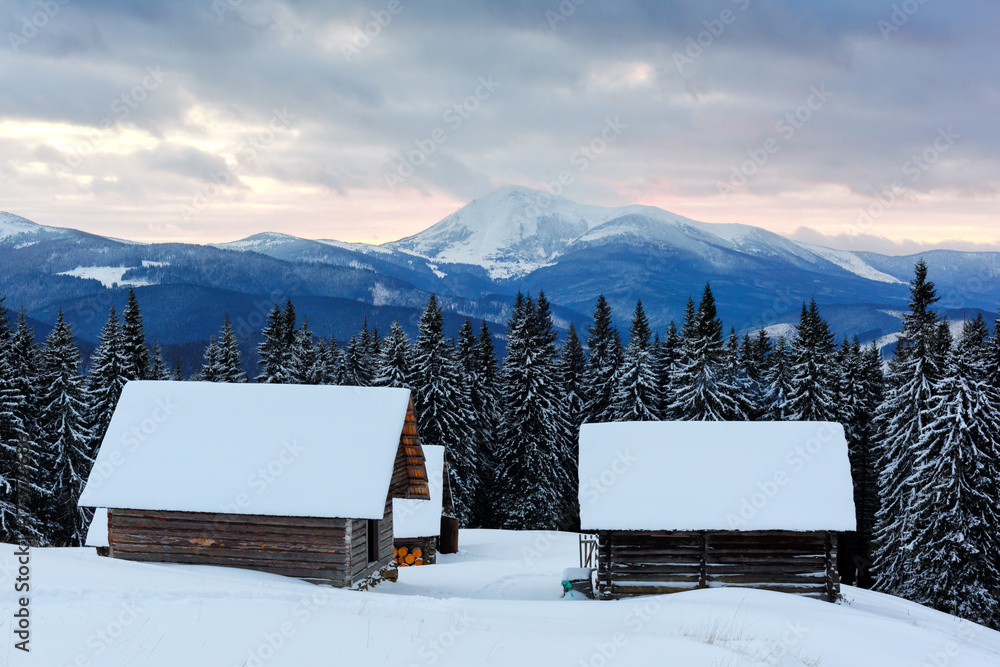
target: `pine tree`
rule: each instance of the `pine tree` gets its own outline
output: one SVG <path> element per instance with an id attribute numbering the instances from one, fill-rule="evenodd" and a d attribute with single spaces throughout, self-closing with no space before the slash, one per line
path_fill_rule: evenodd
<path id="1" fill-rule="evenodd" d="M 673 379 L 681 359 L 682 339 L 674 322 L 671 321 L 657 351 L 656 366 L 656 373 L 660 399 L 659 413 L 663 419 L 674 419 L 669 406 L 673 403 L 674 389 Z M 693 312 L 693 302 L 690 302 L 690 306 Z"/>
<path id="2" fill-rule="evenodd" d="M 145 337 L 143 321 L 139 306 L 134 290 L 130 288 L 126 306 L 122 314 L 122 347 L 126 362 L 123 372 L 126 380 L 143 380 L 149 378 L 150 370 L 150 356 Z"/>
<path id="3" fill-rule="evenodd" d="M 128 379 L 126 370 L 131 362 L 126 355 L 122 328 L 113 304 L 110 309 L 108 319 L 101 331 L 98 347 L 91 356 L 87 380 L 87 387 L 89 399 L 87 423 L 93 439 L 93 445 L 95 452 L 104 437 L 123 388 Z"/>
<path id="4" fill-rule="evenodd" d="M 39 448 L 40 424 L 40 393 L 39 378 L 41 359 L 31 328 L 27 324 L 26 311 L 22 308 L 14 331 L 7 344 L 7 373 L 2 390 L 2 410 L 8 436 L 3 443 L 5 454 L 13 463 L 13 497 L 16 519 L 13 525 L 13 540 L 35 546 L 47 546 L 52 529 L 40 511 L 52 500 L 49 496 L 51 486 L 48 482 L 49 461 L 43 457 L 44 451 Z"/>
<path id="5" fill-rule="evenodd" d="M 507 357 L 501 371 L 501 416 L 498 430 L 496 506 L 501 526 L 510 529 L 555 529 L 566 515 L 565 482 L 563 440 L 566 433 L 560 425 L 559 396 L 552 380 L 554 372 L 554 356 L 550 358 L 548 337 L 537 307 L 532 299 L 519 293 L 508 326 Z"/>
<path id="6" fill-rule="evenodd" d="M 612 416 L 615 421 L 655 421 L 660 419 L 659 411 L 661 402 L 655 371 L 653 355 L 649 345 L 650 327 L 640 300 L 635 307 L 629 334 L 629 343 L 617 375 L 612 407 Z"/>
<path id="7" fill-rule="evenodd" d="M 182 381 L 184 380 L 182 367 L 179 358 L 175 362 L 174 369 L 170 379 L 173 381 Z"/>
<path id="8" fill-rule="evenodd" d="M 383 339 L 376 369 L 375 386 L 386 387 L 410 388 L 409 380 L 411 371 L 410 366 L 410 341 L 398 320 L 393 322 L 387 335 Z"/>
<path id="9" fill-rule="evenodd" d="M 450 483 L 456 510 L 462 525 L 468 525 L 472 515 L 477 491 L 479 466 L 475 435 L 471 427 L 471 408 L 467 402 L 467 393 L 460 388 L 461 374 L 453 350 L 444 336 L 442 310 L 435 295 L 429 298 L 420 320 L 418 335 L 412 351 L 412 381 L 419 433 L 423 443 L 444 446 L 449 461 Z"/>
<path id="10" fill-rule="evenodd" d="M 47 338 L 42 359 L 40 388 L 41 425 L 36 459 L 44 462 L 45 504 L 38 509 L 39 517 L 48 530 L 47 541 L 55 546 L 83 546 L 91 513 L 76 505 L 93 463 L 93 439 L 86 424 L 87 398 L 83 378 L 80 374 L 81 356 L 75 344 L 70 326 L 66 323 L 60 310 L 57 322 Z"/>
<path id="11" fill-rule="evenodd" d="M 233 328 L 229 315 L 225 312 L 224 321 L 218 339 L 218 381 L 232 383 L 246 383 L 248 379 L 242 363 L 237 336 Z"/>
<path id="12" fill-rule="evenodd" d="M 571 322 L 561 351 L 559 363 L 559 376 L 562 382 L 562 393 L 565 398 L 567 419 L 574 433 L 578 436 L 579 429 L 584 420 L 587 401 L 588 389 L 585 384 L 585 377 L 587 365 L 587 358 L 574 326 Z"/>
<path id="13" fill-rule="evenodd" d="M 499 526 L 493 495 L 496 482 L 498 424 L 500 419 L 499 394 L 499 368 L 494 343 L 485 319 L 481 326 L 475 348 L 476 366 L 480 384 L 476 395 L 481 403 L 473 406 L 483 438 L 482 446 L 479 453 L 480 467 L 479 474 L 480 482 L 477 489 L 474 515 L 478 525 L 488 528 L 495 528 Z"/>
<path id="14" fill-rule="evenodd" d="M 697 311 L 693 309 L 693 302 L 689 299 L 683 331 L 682 357 L 674 378 L 674 393 L 670 411 L 673 419 L 714 421 L 747 420 L 747 401 L 723 373 L 724 352 L 721 321 L 717 316 L 717 311 L 710 285 L 707 284 Z"/>
<path id="15" fill-rule="evenodd" d="M 162 349 L 159 343 L 154 341 L 154 350 L 152 366 L 150 372 L 150 379 L 163 381 L 172 380 L 171 375 L 163 357 Z"/>
<path id="16" fill-rule="evenodd" d="M 787 408 L 788 398 L 792 390 L 791 385 L 791 363 L 789 346 L 784 336 L 779 336 L 769 357 L 769 367 L 765 375 L 767 385 L 766 400 L 763 419 L 770 421 L 780 421 L 788 419 L 789 412 Z"/>
<path id="17" fill-rule="evenodd" d="M 368 387 L 373 385 L 375 370 L 371 364 L 367 348 L 369 344 L 370 335 L 354 335 L 350 340 L 343 358 L 343 384 L 350 386 Z M 365 333 L 368 329 L 363 329 L 361 334 Z"/>
<path id="18" fill-rule="evenodd" d="M 292 381 L 291 357 L 294 332 L 287 329 L 290 320 L 294 328 L 295 315 L 290 299 L 284 313 L 276 303 L 269 314 L 262 333 L 263 341 L 259 344 L 257 349 L 259 358 L 258 363 L 261 367 L 261 373 L 256 377 L 256 382 L 278 384 L 288 383 Z"/>
<path id="19" fill-rule="evenodd" d="M 1000 317 L 994 320 L 994 328 L 993 335 L 988 341 L 984 350 L 984 364 L 987 382 L 996 390 L 1000 390 Z"/>
<path id="20" fill-rule="evenodd" d="M 996 539 L 1000 526 L 1000 415 L 996 393 L 986 382 L 982 356 L 982 330 L 976 330 L 975 323 L 967 323 L 960 343 L 947 357 L 945 371 L 936 384 L 913 462 L 913 472 L 910 483 L 915 491 L 912 509 L 912 540 L 908 546 L 910 575 L 905 588 L 908 599 L 994 628 L 1000 620 L 1000 606 L 996 594 L 1000 588 L 1000 548 Z"/>
<path id="21" fill-rule="evenodd" d="M 292 378 L 293 383 L 308 385 L 318 385 L 323 383 L 325 374 L 322 359 L 322 348 L 315 343 L 312 333 L 309 328 L 307 319 L 303 317 L 302 325 L 295 333 L 291 356 Z"/>
<path id="22" fill-rule="evenodd" d="M 558 373 L 559 368 L 558 357 L 559 351 L 557 346 L 558 336 L 554 326 L 549 303 L 543 292 L 539 291 L 532 326 L 532 334 L 536 355 L 534 362 L 539 369 L 545 370 L 548 382 L 543 385 L 539 397 L 549 403 L 549 416 L 555 435 L 552 445 L 556 461 L 556 477 L 559 487 L 560 514 L 557 519 L 560 528 L 565 530 L 579 528 L 577 436 L 567 419 L 565 398 L 562 392 L 562 383 Z"/>
<path id="23" fill-rule="evenodd" d="M 914 574 L 912 552 L 914 541 L 913 507 L 921 490 L 914 486 L 913 472 L 923 436 L 934 416 L 930 412 L 935 385 L 942 377 L 943 363 L 941 322 L 932 307 L 938 300 L 933 282 L 927 280 L 927 264 L 922 259 L 915 265 L 915 275 L 910 285 L 910 311 L 905 315 L 895 354 L 889 365 L 886 396 L 877 413 L 879 472 L 878 494 L 881 505 L 876 515 L 874 565 L 877 590 L 906 597 Z"/>
<path id="24" fill-rule="evenodd" d="M 9 324 L 8 311 L 4 305 L 5 297 L 0 296 L 0 542 L 15 542 L 19 539 L 17 509 L 18 453 L 18 438 L 19 424 L 16 418 L 16 402 L 13 391 L 14 383 L 13 369 L 10 362 L 10 342 L 13 332 Z"/>
<path id="25" fill-rule="evenodd" d="M 827 324 L 820 315 L 814 298 L 808 307 L 803 303 L 800 319 L 791 348 L 791 370 L 790 389 L 785 407 L 788 419 L 796 421 L 836 421 L 836 380 L 833 369 L 833 337 Z"/>
<path id="26" fill-rule="evenodd" d="M 215 336 L 211 336 L 210 341 L 203 354 L 203 362 L 202 367 L 196 375 L 196 380 L 206 382 L 221 382 L 220 363 L 219 355 L 220 355 L 219 347 Z"/>
<path id="27" fill-rule="evenodd" d="M 594 314 L 594 323 L 588 327 L 588 336 L 587 345 L 589 356 L 586 378 L 586 384 L 589 389 L 589 402 L 586 408 L 585 421 L 592 423 L 604 422 L 613 420 L 613 406 L 615 383 L 622 360 L 622 351 L 620 335 L 613 324 L 611 309 L 603 294 L 598 297 Z"/>

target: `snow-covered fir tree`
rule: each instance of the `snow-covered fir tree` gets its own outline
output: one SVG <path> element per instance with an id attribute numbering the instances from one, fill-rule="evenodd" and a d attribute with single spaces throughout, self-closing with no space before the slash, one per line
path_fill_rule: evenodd
<path id="1" fill-rule="evenodd" d="M 376 374 L 374 385 L 382 387 L 410 388 L 409 380 L 410 374 L 410 340 L 397 319 L 392 324 L 387 335 L 383 338 L 376 367 Z"/>
<path id="2" fill-rule="evenodd" d="M 564 398 L 567 420 L 574 434 L 578 435 L 580 427 L 585 417 L 588 391 L 585 382 L 587 363 L 587 358 L 574 326 L 571 322 L 566 337 L 560 353 L 559 364 L 559 374 L 562 384 L 562 394 Z"/>
<path id="3" fill-rule="evenodd" d="M 47 337 L 42 358 L 40 378 L 40 433 L 37 439 L 38 459 L 45 462 L 45 473 L 42 479 L 35 479 L 37 485 L 45 484 L 45 502 L 37 516 L 48 531 L 47 542 L 57 546 L 83 546 L 91 512 L 76 505 L 92 466 L 94 454 L 93 441 L 86 422 L 87 398 L 83 378 L 80 373 L 81 358 L 70 327 L 60 310 L 56 324 Z"/>
<path id="4" fill-rule="evenodd" d="M 431 295 L 420 319 L 418 335 L 412 350 L 412 383 L 420 436 L 423 443 L 444 446 L 449 461 L 450 481 L 456 512 L 462 525 L 468 525 L 472 516 L 478 485 L 479 465 L 475 434 L 471 426 L 472 412 L 467 393 L 460 387 L 461 373 L 452 347 L 444 335 L 442 310 L 435 295 Z"/>
<path id="5" fill-rule="evenodd" d="M 480 483 L 477 490 L 474 515 L 476 525 L 488 528 L 496 528 L 499 524 L 494 505 L 494 489 L 496 478 L 498 425 L 500 417 L 499 368 L 494 342 L 485 319 L 480 328 L 475 347 L 476 367 L 480 385 L 475 395 L 479 402 L 473 409 L 477 416 L 477 420 L 484 439 L 479 453 L 480 469 Z"/>
<path id="6" fill-rule="evenodd" d="M 246 383 L 248 379 L 243 367 L 237 336 L 233 327 L 228 313 L 225 313 L 223 322 L 218 339 L 218 381 L 232 383 Z"/>
<path id="7" fill-rule="evenodd" d="M 531 298 L 519 293 L 508 325 L 507 356 L 501 370 L 501 413 L 498 434 L 497 461 L 496 506 L 501 527 L 516 529 L 555 529 L 566 512 L 563 451 L 560 443 L 566 435 L 558 423 L 560 412 L 558 389 L 555 385 L 555 360 L 549 352 L 549 341 L 544 338 L 544 328 L 539 321 L 538 307 Z"/>
<path id="8" fill-rule="evenodd" d="M 214 335 L 210 337 L 210 341 L 203 354 L 203 362 L 201 368 L 195 377 L 196 380 L 206 382 L 221 382 L 220 362 L 219 358 L 220 354 L 218 343 Z"/>
<path id="9" fill-rule="evenodd" d="M 943 375 L 945 344 L 942 340 L 941 320 L 931 306 L 939 300 L 934 284 L 927 279 L 927 265 L 922 259 L 916 264 L 914 278 L 910 284 L 909 312 L 905 316 L 894 356 L 889 365 L 886 396 L 877 413 L 879 472 L 878 493 L 880 506 L 876 515 L 874 565 L 877 590 L 906 597 L 913 578 L 914 523 L 912 509 L 921 490 L 914 486 L 914 463 L 921 450 L 921 441 L 935 415 L 931 413 L 935 385 Z"/>
<path id="10" fill-rule="evenodd" d="M 183 372 L 180 359 L 176 359 L 173 371 L 171 375 L 171 381 L 183 381 L 184 379 Z"/>
<path id="11" fill-rule="evenodd" d="M 788 412 L 786 408 L 788 397 L 791 392 L 791 368 L 790 349 L 786 339 L 783 335 L 779 335 L 775 342 L 773 350 L 769 356 L 768 368 L 764 375 L 766 386 L 766 395 L 762 419 L 770 421 L 779 421 L 788 419 Z"/>
<path id="12" fill-rule="evenodd" d="M 302 325 L 294 334 L 291 358 L 292 376 L 293 384 L 316 385 L 323 384 L 326 375 L 323 348 L 317 344 L 309 327 L 307 318 L 303 317 Z"/>
<path id="13" fill-rule="evenodd" d="M 287 308 L 292 310 L 290 315 L 275 304 L 269 314 L 262 333 L 263 339 L 257 349 L 259 358 L 258 363 L 262 370 L 255 380 L 262 383 L 283 384 L 292 382 L 293 372 L 291 361 L 292 345 L 294 338 L 294 329 L 290 332 L 287 327 L 290 319 L 294 328 L 294 311 L 289 300 Z"/>
<path id="14" fill-rule="evenodd" d="M 87 423 L 92 435 L 95 451 L 103 439 L 123 388 L 128 378 L 126 370 L 131 362 L 126 355 L 121 324 L 113 305 L 110 309 L 108 319 L 102 329 L 97 347 L 91 357 L 87 377 L 87 388 L 89 400 Z"/>
<path id="15" fill-rule="evenodd" d="M 613 403 L 617 377 L 623 354 L 620 336 L 613 324 L 612 311 L 603 294 L 598 297 L 594 313 L 594 323 L 588 327 L 587 349 L 589 354 L 586 376 L 586 383 L 589 393 L 585 421 L 592 423 L 613 421 Z"/>
<path id="16" fill-rule="evenodd" d="M 660 399 L 659 413 L 663 419 L 673 419 L 670 406 L 673 402 L 673 377 L 680 361 L 683 341 L 675 323 L 671 320 L 656 352 L 655 368 Z M 690 306 L 693 312 L 693 301 Z"/>
<path id="17" fill-rule="evenodd" d="M 150 354 L 146 342 L 143 321 L 135 291 L 130 288 L 126 306 L 122 313 L 122 345 L 126 363 L 123 372 L 127 380 L 138 380 L 149 379 L 150 367 Z"/>
<path id="18" fill-rule="evenodd" d="M 370 333 L 364 334 L 368 331 L 366 327 L 360 334 L 352 336 L 347 346 L 343 359 L 343 372 L 342 383 L 349 386 L 367 387 L 372 386 L 375 376 L 375 368 L 369 355 Z"/>
<path id="19" fill-rule="evenodd" d="M 803 302 L 799 323 L 791 347 L 791 373 L 789 393 L 784 408 L 788 419 L 796 421 L 835 421 L 837 416 L 836 409 L 836 380 L 833 364 L 834 342 L 828 325 L 821 316 L 814 298 L 807 307 Z"/>
<path id="20" fill-rule="evenodd" d="M 655 370 L 655 362 L 649 342 L 651 331 L 641 301 L 636 304 L 629 332 L 629 342 L 616 377 L 612 408 L 612 417 L 614 421 L 655 421 L 660 419 L 660 410 L 661 400 Z"/>
<path id="21" fill-rule="evenodd" d="M 16 403 L 13 390 L 13 370 L 9 360 L 10 341 L 13 331 L 10 326 L 8 312 L 4 304 L 5 297 L 0 296 L 0 541 L 10 543 L 18 541 L 17 493 L 19 426 L 15 413 Z"/>
<path id="22" fill-rule="evenodd" d="M 993 335 L 988 340 L 984 349 L 984 364 L 987 382 L 996 390 L 1000 390 L 1000 318 L 996 318 L 994 324 Z"/>
<path id="23" fill-rule="evenodd" d="M 717 316 L 717 309 L 710 285 L 706 284 L 698 309 L 693 311 L 690 299 L 686 312 L 683 333 L 682 355 L 673 381 L 673 401 L 669 409 L 673 419 L 710 421 L 747 420 L 746 402 L 737 389 L 725 376 L 723 364 L 725 359 L 721 320 Z"/>
<path id="24" fill-rule="evenodd" d="M 161 345 L 154 341 L 152 363 L 150 371 L 150 379 L 154 380 L 167 381 L 173 379 L 164 359 Z"/>
<path id="25" fill-rule="evenodd" d="M 1000 603 L 996 595 L 1000 588 L 1000 543 L 996 540 L 1000 527 L 1000 410 L 995 390 L 986 382 L 982 351 L 983 327 L 977 330 L 976 323 L 967 322 L 960 343 L 948 354 L 944 372 L 936 383 L 914 458 L 910 483 L 913 489 L 911 541 L 907 548 L 910 572 L 904 590 L 908 599 L 988 626 L 997 627 L 1000 622 Z"/>

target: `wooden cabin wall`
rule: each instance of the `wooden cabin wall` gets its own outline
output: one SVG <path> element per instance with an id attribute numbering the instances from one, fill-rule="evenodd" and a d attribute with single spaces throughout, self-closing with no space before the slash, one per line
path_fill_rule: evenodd
<path id="1" fill-rule="evenodd" d="M 351 565 L 351 577 L 352 583 L 358 582 L 392 561 L 394 552 L 393 541 L 392 510 L 392 498 L 391 493 L 387 499 L 383 518 L 379 524 L 380 533 L 378 551 L 378 561 L 373 564 L 368 562 L 367 533 L 368 519 L 354 519 L 350 521 Z"/>
<path id="2" fill-rule="evenodd" d="M 350 585 L 348 520 L 339 518 L 281 517 L 235 514 L 109 509 L 109 555 L 126 560 L 216 565 L 251 569 L 341 586 Z"/>
<path id="3" fill-rule="evenodd" d="M 840 595 L 835 566 L 835 536 L 829 532 L 747 531 L 707 532 L 703 531 L 623 532 L 599 532 L 598 571 L 599 588 L 603 597 L 615 598 L 640 594 L 676 592 L 698 588 L 738 586 L 772 590 L 831 600 Z"/>

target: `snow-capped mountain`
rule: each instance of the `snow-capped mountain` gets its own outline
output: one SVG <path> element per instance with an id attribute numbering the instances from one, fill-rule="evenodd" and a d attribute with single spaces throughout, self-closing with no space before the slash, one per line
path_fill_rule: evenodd
<path id="1" fill-rule="evenodd" d="M 348 338 L 365 316 L 382 329 L 398 318 L 414 334 L 421 307 L 432 292 L 444 302 L 449 327 L 456 328 L 465 315 L 488 320 L 501 332 L 517 291 L 546 292 L 559 327 L 587 327 L 597 295 L 604 294 L 623 326 L 640 298 L 654 328 L 682 319 L 685 300 L 699 297 L 706 282 L 711 282 L 725 324 L 742 331 L 797 321 L 802 302 L 815 297 L 837 335 L 859 335 L 864 341 L 882 339 L 898 330 L 916 258 L 837 250 L 796 242 L 754 226 L 697 222 L 651 206 L 598 207 L 522 187 L 507 186 L 475 200 L 417 235 L 381 245 L 305 239 L 273 232 L 210 246 L 186 244 L 139 244 L 68 229 L 45 227 L 9 213 L 0 213 L 0 292 L 9 307 L 26 306 L 31 317 L 51 324 L 61 306 L 81 337 L 94 341 L 110 305 L 128 285 L 138 291 L 152 337 L 176 346 L 206 340 L 226 312 L 248 332 L 258 332 L 269 303 L 291 295 L 316 331 Z M 938 305 L 955 320 L 980 310 L 990 316 L 1000 304 L 1000 253 L 934 251 L 923 253 L 942 299 Z"/>
<path id="2" fill-rule="evenodd" d="M 429 228 L 413 236 L 389 243 L 384 246 L 441 263 L 465 264 L 483 267 L 494 280 L 519 278 L 541 268 L 553 265 L 570 252 L 592 246 L 613 244 L 644 245 L 697 254 L 712 262 L 720 251 L 778 259 L 801 266 L 830 263 L 863 278 L 888 283 L 900 283 L 899 279 L 874 269 L 854 254 L 791 241 L 761 228 L 738 224 L 718 224 L 698 222 L 655 207 L 635 205 L 614 208 L 584 205 L 548 193 L 517 186 L 506 186 L 476 200 Z"/>

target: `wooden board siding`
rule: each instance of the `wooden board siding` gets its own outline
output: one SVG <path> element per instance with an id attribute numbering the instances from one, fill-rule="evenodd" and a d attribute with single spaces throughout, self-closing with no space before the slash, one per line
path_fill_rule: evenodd
<path id="1" fill-rule="evenodd" d="M 340 518 L 281 517 L 235 514 L 108 509 L 109 556 L 128 560 L 204 564 L 252 569 L 340 586 L 349 585 L 348 521 Z"/>
<path id="2" fill-rule="evenodd" d="M 411 398 L 408 407 L 393 469 L 393 474 L 390 486 L 390 497 L 429 500 L 430 496 L 424 455 L 420 443 L 414 406 Z"/>
<path id="3" fill-rule="evenodd" d="M 383 518 L 379 523 L 379 531 L 378 560 L 374 562 L 368 562 L 368 519 L 354 519 L 350 521 L 351 527 L 351 574 L 352 584 L 362 580 L 382 567 L 393 561 L 392 499 L 391 495 L 387 500 Z"/>
<path id="4" fill-rule="evenodd" d="M 599 532 L 598 579 L 601 596 L 612 598 L 651 593 L 668 593 L 707 587 L 749 587 L 786 592 L 833 601 L 840 593 L 835 567 L 835 536 L 828 532 L 754 531 L 750 532 L 725 531 L 721 532 L 696 531 L 625 532 Z"/>

